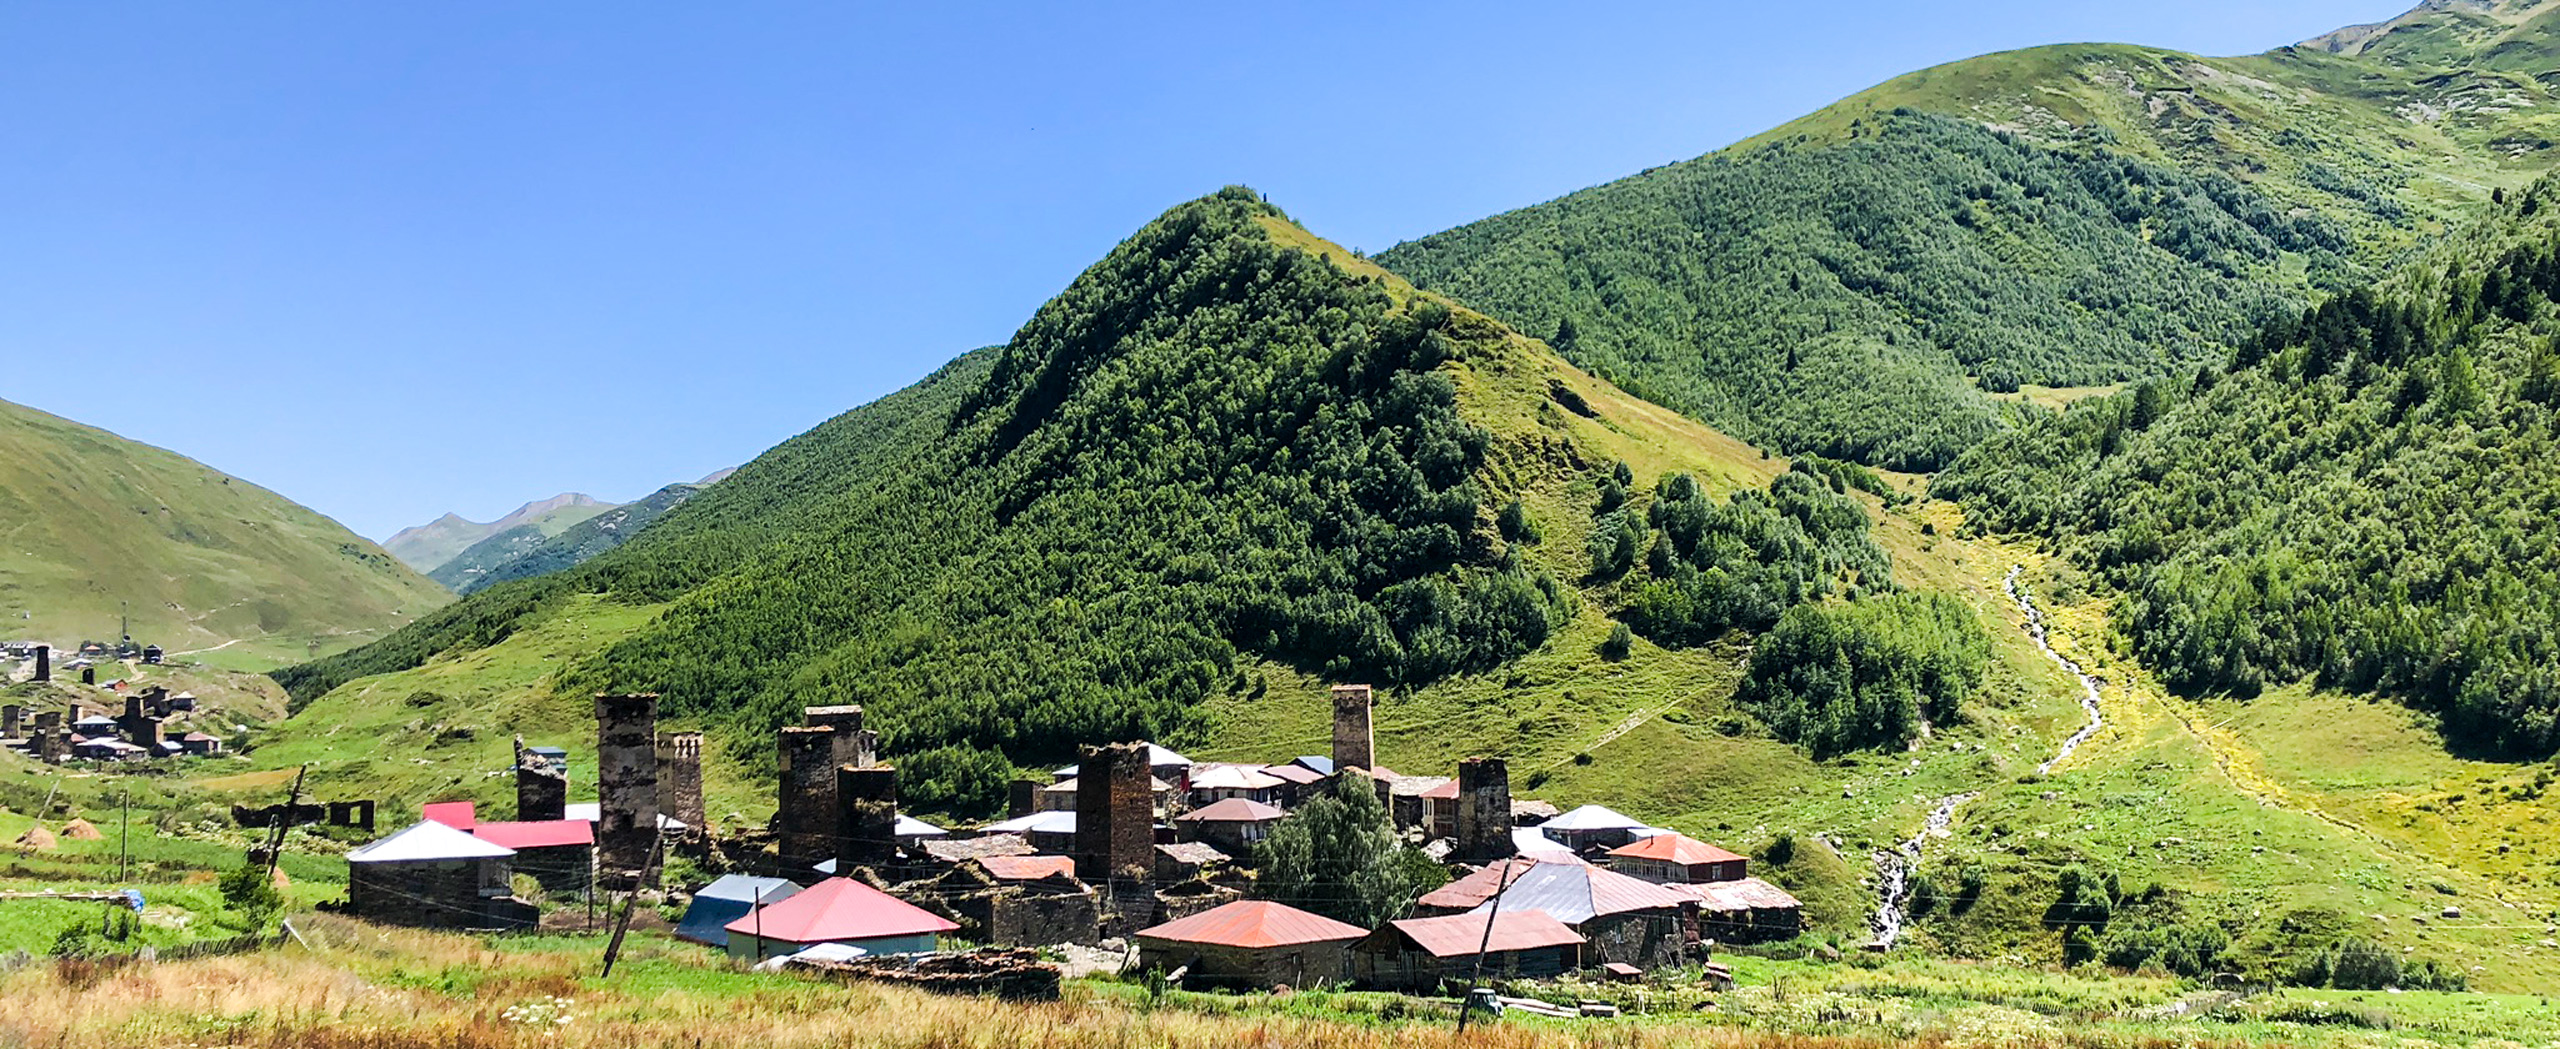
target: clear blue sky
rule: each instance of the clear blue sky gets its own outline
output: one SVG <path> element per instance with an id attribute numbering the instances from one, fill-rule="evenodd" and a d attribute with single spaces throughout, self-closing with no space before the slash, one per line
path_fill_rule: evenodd
<path id="1" fill-rule="evenodd" d="M 1162 208 L 1237 181 L 1255 186 L 1323 235 L 1369 250 L 1723 146 L 1901 72 L 1986 51 L 2058 41 L 2119 40 L 2230 55 L 2392 15 L 2413 1 L 2060 3 L 1912 0 L 1737 4 L 846 4 L 646 5 L 545 3 L 12 3 L 0 8 L 0 96 L 9 162 L 0 166 L 0 395 L 173 449 L 284 493 L 374 538 L 453 509 L 481 521 L 562 489 L 622 500 L 741 461 L 832 415 L 908 383 L 962 350 L 1003 340 L 1043 299 Z"/>

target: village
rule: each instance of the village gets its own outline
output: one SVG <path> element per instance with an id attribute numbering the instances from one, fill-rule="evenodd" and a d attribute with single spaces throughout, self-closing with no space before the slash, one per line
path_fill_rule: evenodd
<path id="1" fill-rule="evenodd" d="M 157 685 L 142 686 L 122 679 L 97 680 L 100 666 L 118 662 L 148 666 L 163 664 L 163 651 L 158 645 L 136 645 L 128 634 L 117 646 L 86 640 L 59 669 L 78 673 L 80 685 L 123 696 L 120 712 L 70 699 L 58 709 L 38 710 L 23 702 L 0 703 L 0 745 L 46 763 L 147 761 L 155 759 L 216 756 L 225 753 L 225 741 L 196 727 L 199 699 L 190 692 Z M 0 642 L 0 656 L 19 664 L 29 683 L 51 685 L 55 674 L 52 646 L 38 641 Z M 15 673 L 0 676 L 2 685 Z"/>
<path id="2" fill-rule="evenodd" d="M 712 834 L 703 809 L 701 733 L 658 731 L 655 695 L 599 695 L 596 803 L 570 803 L 571 774 L 563 749 L 516 744 L 514 819 L 490 820 L 469 801 L 427 803 L 416 822 L 349 852 L 348 914 L 383 923 L 463 930 L 527 930 L 545 922 L 541 909 L 514 889 L 523 874 L 560 899 L 609 895 L 684 903 L 671 934 L 760 967 L 809 967 L 845 974 L 984 989 L 967 971 L 1019 988 L 1023 969 L 1051 969 L 1021 948 L 1105 958 L 1101 971 L 1157 974 L 1188 987 L 1257 990 L 1342 985 L 1420 993 L 1579 974 L 1624 981 L 1680 969 L 1713 984 L 1731 977 L 1710 955 L 1718 944 L 1790 938 L 1800 930 L 1801 904 L 1781 888 L 1750 875 L 1746 857 L 1592 804 L 1571 809 L 1513 796 L 1502 758 L 1467 759 L 1449 776 L 1400 774 L 1375 762 L 1369 685 L 1333 687 L 1333 752 L 1262 765 L 1193 761 L 1152 742 L 1084 747 L 1081 762 L 1011 786 L 1009 818 L 976 829 L 939 828 L 899 812 L 897 768 L 880 760 L 860 706 L 816 706 L 778 733 L 777 813 L 769 829 Z M 1372 929 L 1256 896 L 1256 847 L 1305 804 L 1349 783 L 1372 790 L 1401 838 L 1447 868 L 1448 880 Z M 702 884 L 667 884 L 671 856 L 715 877 Z M 340 822 L 334 807 L 310 806 L 284 819 Z"/>

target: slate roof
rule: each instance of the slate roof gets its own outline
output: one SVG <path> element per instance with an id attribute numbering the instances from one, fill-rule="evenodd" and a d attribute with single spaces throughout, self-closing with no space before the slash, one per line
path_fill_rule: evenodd
<path id="1" fill-rule="evenodd" d="M 1722 848 L 1681 834 L 1673 833 L 1648 837 L 1610 851 L 1608 856 L 1660 861 L 1688 866 L 1744 860 L 1746 858 Z"/>
<path id="2" fill-rule="evenodd" d="M 1271 901 L 1239 900 L 1190 916 L 1137 931 L 1135 938 L 1256 949 L 1310 943 L 1354 940 L 1366 935 L 1368 930 Z"/>
<path id="3" fill-rule="evenodd" d="M 510 857 L 516 853 L 513 849 L 477 838 L 456 828 L 431 820 L 424 820 L 389 836 L 348 852 L 344 857 L 348 863 L 416 862 Z"/>
<path id="4" fill-rule="evenodd" d="M 1161 855 L 1177 863 L 1197 866 L 1228 861 L 1231 857 L 1206 842 L 1179 842 L 1158 845 L 1154 848 Z"/>
<path id="5" fill-rule="evenodd" d="M 921 850 L 935 860 L 945 863 L 955 863 L 992 856 L 1030 855 L 1036 851 L 1021 834 L 999 833 L 964 839 L 940 839 L 926 840 L 920 843 Z"/>
<path id="6" fill-rule="evenodd" d="M 1467 914 L 1397 920 L 1387 926 L 1414 946 L 1438 958 L 1464 957 L 1476 953 L 1480 945 L 1491 953 L 1580 944 L 1586 939 L 1541 910 L 1499 911 L 1493 918 L 1489 941 L 1484 917 Z"/>
<path id="7" fill-rule="evenodd" d="M 724 928 L 734 934 L 760 935 L 764 940 L 803 943 L 872 939 L 954 931 L 958 925 L 870 886 L 843 878 L 830 878 L 784 900 L 760 908 L 761 916 L 753 912 L 728 923 Z"/>

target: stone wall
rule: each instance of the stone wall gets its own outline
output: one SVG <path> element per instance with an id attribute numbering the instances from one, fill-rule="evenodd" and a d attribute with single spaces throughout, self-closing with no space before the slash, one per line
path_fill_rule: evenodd
<path id="1" fill-rule="evenodd" d="M 1480 757 L 1461 760 L 1457 777 L 1455 860 L 1471 863 L 1487 863 L 1513 855 L 1511 802 L 1506 764 L 1502 759 Z"/>

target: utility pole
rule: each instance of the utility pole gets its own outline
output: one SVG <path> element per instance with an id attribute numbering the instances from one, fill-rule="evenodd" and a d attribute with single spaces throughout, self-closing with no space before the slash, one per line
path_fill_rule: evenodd
<path id="1" fill-rule="evenodd" d="M 631 888 L 626 894 L 624 907 L 606 948 L 601 976 L 609 979 L 636 908 L 638 891 L 646 885 L 648 872 L 659 868 L 665 839 L 664 817 L 662 815 L 649 857 L 642 871 L 633 872 L 634 881 Z M 761 961 L 762 944 L 759 937 L 758 952 Z"/>
<path id="2" fill-rule="evenodd" d="M 1497 890 L 1488 902 L 1486 922 L 1469 984 L 1462 999 L 1457 1021 L 1457 1032 L 1463 1034 L 1481 976 L 1501 898 L 1507 890 L 1515 864 L 1523 867 L 1534 862 L 1515 858 L 1500 859 L 1502 866 L 1497 878 Z"/>
<path id="3" fill-rule="evenodd" d="M 287 831 L 294 819 L 300 792 L 307 770 L 306 765 L 299 768 L 286 805 L 279 819 L 273 824 L 269 847 L 268 879 L 271 883 L 280 860 L 281 847 Z"/>

